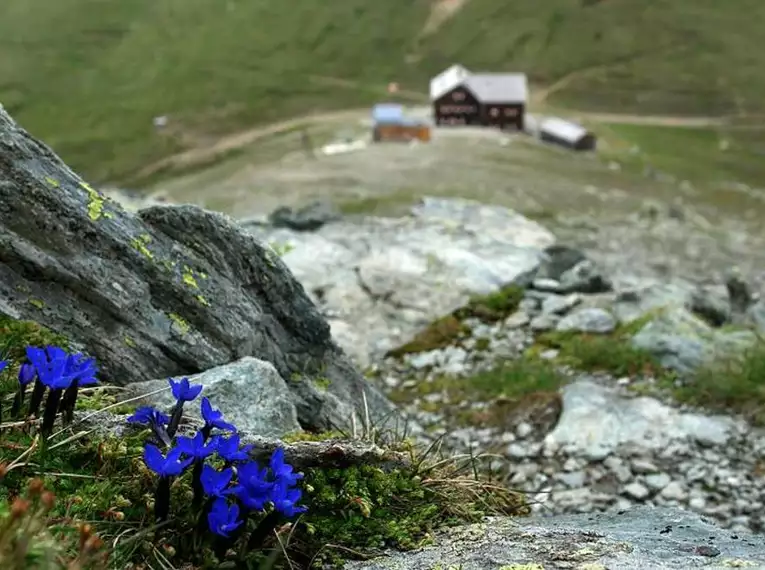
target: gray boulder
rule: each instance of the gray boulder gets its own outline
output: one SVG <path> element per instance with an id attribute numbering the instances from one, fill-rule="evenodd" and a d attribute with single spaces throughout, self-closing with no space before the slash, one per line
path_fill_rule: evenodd
<path id="1" fill-rule="evenodd" d="M 492 518 L 480 524 L 453 528 L 436 536 L 435 545 L 411 552 L 397 553 L 369 561 L 346 563 L 345 570 L 431 570 L 435 569 L 486 570 L 561 570 L 565 569 L 612 570 L 688 570 L 694 568 L 716 569 L 745 568 L 765 570 L 765 547 L 760 537 L 723 530 L 695 514 L 672 508 L 641 507 L 624 511 L 524 519 Z"/>
<path id="2" fill-rule="evenodd" d="M 191 206 L 153 206 L 133 216 L 85 182 L 52 151 L 21 128 L 0 107 L 0 300 L 4 311 L 12 316 L 37 321 L 87 348 L 98 360 L 103 381 L 123 385 L 152 378 L 195 374 L 251 355 L 271 363 L 283 379 L 302 378 L 302 382 L 289 382 L 303 427 L 329 429 L 341 410 L 329 411 L 335 398 L 352 406 L 361 417 L 366 406 L 373 420 L 396 420 L 391 403 L 365 380 L 331 338 L 329 326 L 281 258 L 226 216 Z M 329 380 L 329 389 L 324 394 L 308 386 L 318 376 Z M 346 416 L 342 425 L 349 428 L 351 418 Z"/>
<path id="3" fill-rule="evenodd" d="M 269 221 L 275 227 L 282 227 L 292 229 L 298 231 L 315 231 L 327 223 L 338 220 L 342 217 L 339 212 L 332 203 L 325 201 L 314 201 L 298 209 L 294 209 L 284 206 L 276 209 L 269 216 Z"/>
<path id="4" fill-rule="evenodd" d="M 683 374 L 691 373 L 701 366 L 721 356 L 729 356 L 741 353 L 755 343 L 757 338 L 754 332 L 746 330 L 734 331 L 716 330 L 686 309 L 679 307 L 667 307 L 656 312 L 652 319 L 632 338 L 632 346 L 645 350 L 657 357 L 663 366 Z"/>
<path id="5" fill-rule="evenodd" d="M 211 369 L 203 373 L 190 376 L 189 381 L 193 384 L 200 384 L 204 387 L 201 395 L 210 399 L 212 405 L 223 413 L 225 420 L 235 425 L 240 431 L 265 437 L 281 437 L 287 434 L 302 431 L 298 419 L 295 396 L 285 381 L 270 363 L 251 357 L 245 357 L 237 362 Z M 130 388 L 131 397 L 144 395 L 145 403 L 163 410 L 170 410 L 175 403 L 167 378 L 132 384 Z M 201 420 L 200 406 L 198 400 L 184 407 L 184 416 Z"/>

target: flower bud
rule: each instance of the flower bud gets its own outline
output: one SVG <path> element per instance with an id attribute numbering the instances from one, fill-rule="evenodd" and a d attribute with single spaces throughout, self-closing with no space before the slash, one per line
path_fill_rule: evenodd
<path id="1" fill-rule="evenodd" d="M 29 497 L 37 497 L 43 492 L 44 488 L 44 482 L 39 478 L 34 478 L 29 481 L 28 487 Z"/>
<path id="2" fill-rule="evenodd" d="M 50 491 L 43 491 L 41 498 L 41 502 L 46 510 L 51 510 L 55 505 L 56 498 L 54 493 Z"/>

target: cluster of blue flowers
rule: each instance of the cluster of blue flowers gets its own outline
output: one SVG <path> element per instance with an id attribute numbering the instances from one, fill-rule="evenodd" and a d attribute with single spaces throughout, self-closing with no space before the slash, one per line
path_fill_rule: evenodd
<path id="1" fill-rule="evenodd" d="M 29 346 L 26 350 L 26 361 L 19 366 L 18 379 L 18 388 L 11 409 L 11 417 L 18 418 L 21 414 L 26 395 L 28 385 L 34 381 L 34 385 L 27 410 L 26 417 L 37 416 L 47 392 L 40 431 L 44 438 L 50 435 L 57 415 L 61 413 L 65 421 L 71 421 L 77 399 L 79 387 L 97 384 L 96 374 L 98 369 L 93 358 L 87 357 L 81 353 L 70 353 L 58 346 L 48 346 L 44 348 Z M 0 362 L 0 373 L 12 363 L 6 360 Z"/>
<path id="2" fill-rule="evenodd" d="M 207 397 L 202 398 L 200 407 L 204 425 L 194 436 L 176 435 L 185 403 L 195 400 L 201 393 L 202 385 L 191 385 L 186 378 L 175 380 L 171 378 L 169 382 L 176 403 L 169 415 L 149 406 L 139 407 L 127 422 L 150 427 L 156 441 L 146 443 L 143 458 L 147 467 L 159 477 L 155 497 L 155 516 L 162 521 L 169 515 L 171 479 L 184 473 L 188 468 L 192 469 L 193 504 L 198 507 L 206 503 L 200 514 L 198 530 L 207 529 L 219 538 L 219 557 L 244 532 L 248 516 L 266 514 L 250 536 L 245 551 L 255 548 L 283 518 L 291 518 L 307 509 L 299 504 L 302 494 L 297 485 L 304 475 L 294 472 L 292 466 L 285 462 L 283 449 L 277 448 L 272 454 L 268 466 L 262 467 L 249 456 L 253 445 L 242 445 L 235 426 L 225 421 L 221 412 L 213 408 Z M 205 461 L 215 456 L 221 460 L 222 468 L 216 469 Z"/>

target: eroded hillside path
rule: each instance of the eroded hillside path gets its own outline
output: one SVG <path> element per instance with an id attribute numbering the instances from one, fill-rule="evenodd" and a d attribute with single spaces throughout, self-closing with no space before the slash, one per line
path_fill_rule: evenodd
<path id="1" fill-rule="evenodd" d="M 244 148 L 265 137 L 277 134 L 305 125 L 347 120 L 357 120 L 369 115 L 369 107 L 313 113 L 255 127 L 220 137 L 212 144 L 202 143 L 152 163 L 135 173 L 132 179 L 138 181 L 146 180 L 161 172 L 178 171 L 213 163 L 228 153 Z M 702 128 L 764 129 L 762 124 L 742 124 L 742 115 L 722 116 L 667 116 L 589 112 L 572 109 L 562 109 L 560 114 L 582 121 L 607 124 L 613 123 L 655 126 Z M 552 93 L 563 88 L 577 74 L 570 74 L 546 88 L 541 89 L 531 100 L 532 108 L 539 108 Z M 340 78 L 317 76 L 311 80 L 353 89 L 366 88 L 356 81 Z M 427 94 L 409 90 L 399 90 L 396 95 L 413 102 L 427 104 Z M 762 117 L 750 117 L 750 119 L 762 119 Z"/>

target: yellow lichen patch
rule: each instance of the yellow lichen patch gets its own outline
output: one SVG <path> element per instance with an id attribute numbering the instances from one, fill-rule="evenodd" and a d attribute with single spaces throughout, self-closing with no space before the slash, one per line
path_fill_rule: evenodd
<path id="1" fill-rule="evenodd" d="M 183 270 L 182 279 L 185 284 L 189 286 L 194 288 L 198 288 L 198 284 L 196 280 L 194 275 L 194 271 L 188 266 L 184 265 Z"/>
<path id="2" fill-rule="evenodd" d="M 132 239 L 131 242 L 132 247 L 140 253 L 149 259 L 153 259 L 154 256 L 147 246 L 151 241 L 151 237 L 146 234 L 143 234 L 137 238 Z"/>
<path id="3" fill-rule="evenodd" d="M 200 294 L 201 295 L 196 295 L 196 299 L 204 306 L 209 307 L 210 305 L 209 301 L 202 295 Z"/>
<path id="4" fill-rule="evenodd" d="M 190 329 L 189 323 L 176 313 L 168 313 L 168 316 L 173 323 L 179 328 L 182 334 L 188 333 Z"/>
<path id="5" fill-rule="evenodd" d="M 87 183 L 81 181 L 80 186 L 89 194 L 88 213 L 90 219 L 94 221 L 99 219 L 103 214 L 104 196 L 94 189 Z"/>
<path id="6" fill-rule="evenodd" d="M 45 176 L 45 180 L 49 185 L 55 187 L 53 188 L 58 188 L 60 187 L 60 183 L 55 179 L 49 176 Z"/>
<path id="7" fill-rule="evenodd" d="M 498 569 L 500 570 L 545 570 L 543 566 L 539 564 L 535 563 L 530 563 L 528 564 L 512 564 L 503 566 Z"/>
<path id="8" fill-rule="evenodd" d="M 131 348 L 135 348 L 136 346 L 135 342 L 134 341 L 131 337 L 127 336 L 125 336 L 124 339 L 125 344 L 129 347 Z"/>
<path id="9" fill-rule="evenodd" d="M 41 299 L 33 298 L 28 299 L 29 304 L 30 304 L 38 309 L 40 309 L 44 308 L 45 304 L 44 303 Z"/>

